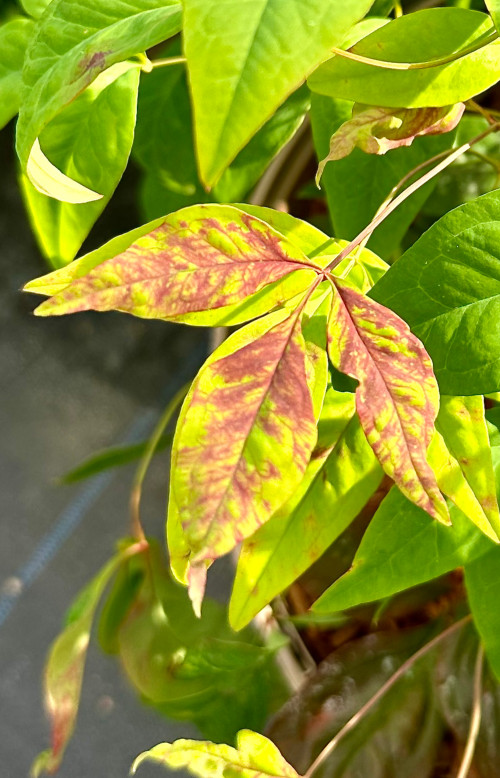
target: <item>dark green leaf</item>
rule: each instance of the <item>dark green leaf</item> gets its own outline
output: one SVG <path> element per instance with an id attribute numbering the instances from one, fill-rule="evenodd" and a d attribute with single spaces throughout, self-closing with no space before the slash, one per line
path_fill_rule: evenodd
<path id="1" fill-rule="evenodd" d="M 500 548 L 493 548 L 478 559 L 471 559 L 465 566 L 465 580 L 468 598 L 475 625 L 481 638 L 490 665 L 497 679 L 500 680 L 500 610 L 498 606 L 498 595 L 500 584 Z"/>

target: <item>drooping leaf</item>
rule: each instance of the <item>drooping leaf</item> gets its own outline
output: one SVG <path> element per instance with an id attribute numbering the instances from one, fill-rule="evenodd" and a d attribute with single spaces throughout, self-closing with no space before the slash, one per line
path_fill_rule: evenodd
<path id="1" fill-rule="evenodd" d="M 439 395 L 430 360 L 421 343 L 410 332 L 406 324 L 394 314 L 356 291 L 336 281 L 332 308 L 328 324 L 328 349 L 331 361 L 336 368 L 360 381 L 356 393 L 356 408 L 366 436 L 384 470 L 411 501 L 423 508 L 433 517 L 445 523 L 449 521 L 448 512 L 432 471 L 425 458 L 434 430 L 434 422 L 439 406 Z"/>
<path id="2" fill-rule="evenodd" d="M 358 62 L 336 55 L 318 68 L 307 81 L 311 89 L 322 94 L 370 105 L 411 108 L 444 106 L 466 101 L 499 81 L 500 45 L 496 41 L 446 64 L 420 69 L 390 69 Z M 410 13 L 393 20 L 363 39 L 352 48 L 353 53 L 373 59 L 399 63 L 419 63 L 453 55 L 483 40 L 487 43 L 492 29 L 491 19 L 487 14 L 462 8 L 432 8 Z"/>
<path id="3" fill-rule="evenodd" d="M 296 771 L 287 763 L 273 743 L 261 734 L 247 730 L 242 730 L 237 734 L 236 749 L 224 744 L 220 745 L 208 742 L 185 740 L 178 740 L 171 744 L 167 743 L 161 744 L 140 755 L 134 763 L 132 770 L 133 774 L 144 760 L 151 760 L 173 769 L 187 768 L 191 773 L 200 778 L 208 778 L 223 775 L 229 778 L 282 778 L 298 778 Z"/>
<path id="4" fill-rule="evenodd" d="M 498 606 L 498 594 L 500 583 L 500 548 L 493 548 L 479 558 L 468 560 L 465 566 L 465 583 L 469 602 L 475 626 L 480 636 L 490 666 L 498 680 L 500 680 L 500 614 Z"/>
<path id="5" fill-rule="evenodd" d="M 58 481 L 62 484 L 72 484 L 92 477 L 106 470 L 126 465 L 139 459 L 143 456 L 148 447 L 149 441 L 128 445 L 112 447 L 103 450 L 91 456 L 69 471 L 64 474 Z M 162 436 L 155 449 L 155 453 L 159 453 L 163 451 L 171 445 L 173 438 L 172 433 L 168 433 Z"/>
<path id="6" fill-rule="evenodd" d="M 181 20 L 181 9 L 179 4 L 170 0 L 138 0 L 125 4 L 118 0 L 109 0 L 100 8 L 88 0 L 53 0 L 38 24 L 37 36 L 28 50 L 23 71 L 24 90 L 17 131 L 17 150 L 25 173 L 33 146 L 49 122 L 105 69 L 167 39 L 179 31 Z M 80 201 L 85 203 L 94 193 L 82 193 Z M 57 198 L 59 192 L 55 189 L 49 193 Z"/>
<path id="7" fill-rule="evenodd" d="M 305 679 L 300 689 L 272 720 L 269 733 L 283 752 L 303 774 L 320 751 L 380 688 L 403 662 L 429 638 L 429 627 L 415 629 L 376 633 L 347 643 L 322 662 L 317 671 Z M 431 669 L 435 654 L 422 659 L 386 693 L 373 710 L 359 719 L 351 731 L 336 747 L 318 771 L 318 775 L 334 778 L 393 778 L 397 776 L 428 778 L 433 774 L 437 752 L 443 733 L 443 724 L 438 711 L 432 681 Z"/>
<path id="8" fill-rule="evenodd" d="M 483 555 L 496 546 L 453 505 L 450 509 L 452 525 L 448 528 L 432 520 L 420 509 L 408 502 L 397 489 L 393 488 L 372 519 L 354 559 L 351 570 L 335 582 L 313 606 L 314 610 L 320 612 L 333 612 L 387 597 L 411 587 L 436 578 Z M 500 447 L 494 447 L 492 451 L 498 490 L 500 486 Z"/>
<path id="9" fill-rule="evenodd" d="M 352 118 L 340 126 L 331 137 L 328 155 L 320 162 L 316 178 L 318 182 L 327 163 L 347 157 L 357 146 L 366 153 L 381 155 L 401 146 L 410 146 L 417 136 L 442 134 L 453 130 L 460 120 L 465 108 L 463 102 L 455 105 L 438 108 L 400 109 L 387 108 L 354 104 Z"/>
<path id="10" fill-rule="evenodd" d="M 352 0 L 347 4 L 340 4 L 334 0 L 289 0 L 285 5 L 279 0 L 257 0 L 244 6 L 237 0 L 221 3 L 215 0 L 186 0 L 184 7 L 184 41 L 194 108 L 196 144 L 201 180 L 208 187 L 213 186 L 236 155 L 279 106 L 329 53 L 332 46 L 340 44 L 351 26 L 363 17 L 371 5 L 371 0 Z"/>
<path id="11" fill-rule="evenodd" d="M 102 311 L 116 309 L 147 318 L 158 318 L 201 325 L 233 324 L 248 320 L 268 311 L 306 289 L 314 278 L 314 267 L 301 252 L 267 224 L 230 206 L 199 205 L 187 208 L 168 216 L 150 232 L 139 238 L 124 251 L 75 279 L 60 292 L 37 308 L 37 315 L 59 315 L 90 309 Z M 39 280 L 26 286 L 27 291 L 40 291 Z M 51 273 L 48 280 L 52 283 L 59 277 Z M 80 261 L 84 273 L 88 265 L 84 259 Z M 63 271 L 59 278 L 68 278 Z M 80 275 L 78 266 L 73 272 Z"/>
<path id="12" fill-rule="evenodd" d="M 387 156 L 368 155 L 356 148 L 350 156 L 327 165 L 322 178 L 322 186 L 325 190 L 331 219 L 335 234 L 348 239 L 354 238 L 369 222 L 390 192 L 408 172 L 433 156 L 452 146 L 454 132 L 444 135 L 420 137 L 408 148 L 395 149 Z M 436 178 L 419 189 L 400 205 L 374 232 L 368 246 L 385 258 L 391 258 L 414 219 L 436 184 Z M 327 156 L 332 133 L 351 117 L 352 102 L 313 94 L 311 101 L 311 118 L 314 142 L 318 161 Z"/>
<path id="13" fill-rule="evenodd" d="M 453 395 L 476 395 L 497 391 L 500 386 L 500 341 L 497 335 L 500 321 L 500 193 L 495 191 L 467 203 L 448 213 L 429 229 L 391 268 L 372 290 L 370 296 L 402 316 L 423 344 L 431 357 L 442 394 Z"/>
<path id="14" fill-rule="evenodd" d="M 52 735 L 52 744 L 51 749 L 40 754 L 33 765 L 32 772 L 35 777 L 45 771 L 54 773 L 61 763 L 65 749 L 74 729 L 78 708 L 86 656 L 94 614 L 100 599 L 109 581 L 125 558 L 142 550 L 145 546 L 138 544 L 134 546 L 129 546 L 110 560 L 78 596 L 69 614 L 69 622 L 53 644 L 47 661 L 44 680 L 46 709 L 51 721 Z"/>
<path id="15" fill-rule="evenodd" d="M 22 70 L 26 49 L 33 33 L 35 25 L 30 19 L 18 17 L 0 25 L 0 128 L 6 125 L 9 120 L 13 118 L 19 109 L 22 84 Z"/>
<path id="16" fill-rule="evenodd" d="M 238 563 L 229 610 L 230 622 L 234 629 L 241 629 L 272 599 L 286 588 L 320 557 L 356 516 L 381 480 L 382 472 L 354 413 L 354 396 L 348 393 L 341 393 L 330 389 L 327 393 L 318 426 L 318 441 L 302 481 L 294 494 L 257 532 L 244 542 Z"/>
<path id="17" fill-rule="evenodd" d="M 226 553 L 266 522 L 293 492 L 302 479 L 317 439 L 317 433 L 312 392 L 308 384 L 306 351 L 299 309 L 291 314 L 280 311 L 247 326 L 230 337 L 207 361 L 195 380 L 182 408 L 173 444 L 169 513 L 170 528 L 182 527 L 184 550 L 170 547 L 171 555 L 200 566 Z"/>
<path id="18" fill-rule="evenodd" d="M 469 484 L 482 510 L 482 519 L 479 527 L 493 539 L 500 540 L 500 519 L 496 493 L 496 487 L 489 439 L 486 425 L 483 396 L 461 397 L 442 396 L 436 426 L 443 436 L 448 449 L 459 464 L 464 477 Z"/>
<path id="19" fill-rule="evenodd" d="M 130 63 L 118 63 L 99 76 L 82 94 L 59 114 L 42 133 L 41 142 L 58 169 L 71 179 L 78 178 L 86 187 L 102 193 L 103 197 L 95 202 L 76 205 L 56 200 L 37 191 L 26 176 L 22 176 L 22 186 L 30 220 L 42 252 L 56 268 L 73 259 L 94 223 L 109 201 L 126 167 L 132 144 L 136 114 L 139 79 L 139 69 Z"/>

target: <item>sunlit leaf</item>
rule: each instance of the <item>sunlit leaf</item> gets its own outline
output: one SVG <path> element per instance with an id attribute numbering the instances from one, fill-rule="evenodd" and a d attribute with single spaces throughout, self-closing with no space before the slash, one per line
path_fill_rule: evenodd
<path id="1" fill-rule="evenodd" d="M 34 24 L 30 19 L 18 17 L 0 25 L 0 129 L 13 118 L 19 109 L 22 85 L 22 68 L 26 49 L 34 31 Z"/>
<path id="2" fill-rule="evenodd" d="M 234 629 L 241 629 L 274 597 L 286 588 L 320 557 L 356 516 L 381 480 L 382 472 L 354 413 L 354 398 L 352 394 L 337 392 L 331 389 L 327 393 L 318 426 L 318 441 L 302 481 L 293 496 L 250 538 L 243 545 L 238 564 L 229 610 L 230 621 Z"/>
<path id="3" fill-rule="evenodd" d="M 158 318 L 207 325 L 239 323 L 268 311 L 304 290 L 314 278 L 315 271 L 304 255 L 277 232 L 263 222 L 230 206 L 199 205 L 184 209 L 168 216 L 149 233 L 140 238 L 119 255 L 99 265 L 65 287 L 58 295 L 39 306 L 36 315 L 59 315 L 90 309 L 102 311 L 116 309 L 147 318 Z M 34 281 L 25 288 L 29 291 L 40 291 L 39 281 Z M 51 274 L 50 282 L 58 277 Z"/>
<path id="4" fill-rule="evenodd" d="M 500 43 L 496 41 L 446 64 L 422 69 L 390 69 L 357 62 L 336 55 L 318 68 L 307 81 L 311 89 L 322 94 L 370 105 L 408 108 L 446 106 L 467 100 L 499 81 Z M 462 8 L 428 8 L 403 15 L 364 38 L 352 48 L 353 53 L 377 60 L 408 63 L 424 62 L 452 55 L 487 38 L 492 29 L 491 18 L 486 14 Z"/>
<path id="5" fill-rule="evenodd" d="M 38 19 L 43 13 L 46 9 L 51 1 L 52 0 L 20 0 L 20 2 L 25 11 L 31 16 Z"/>
<path id="6" fill-rule="evenodd" d="M 47 662 L 44 681 L 46 709 L 51 721 L 52 733 L 52 744 L 51 749 L 39 755 L 32 769 L 34 777 L 40 775 L 43 771 L 52 772 L 57 770 L 62 760 L 66 746 L 72 734 L 76 720 L 87 651 L 92 623 L 97 605 L 109 581 L 125 558 L 145 548 L 138 544 L 129 547 L 112 558 L 78 596 L 69 615 L 69 622 L 52 646 Z"/>
<path id="7" fill-rule="evenodd" d="M 106 4 L 98 8 L 89 0 L 52 0 L 38 25 L 37 35 L 27 53 L 23 74 L 25 87 L 24 98 L 19 117 L 17 136 L 17 148 L 24 172 L 34 145 L 49 122 L 107 68 L 167 39 L 179 31 L 181 20 L 180 4 L 166 0 L 138 0 L 125 4 L 117 0 L 107 0 Z M 49 195 L 65 199 L 55 186 L 45 183 Z"/>
<path id="8" fill-rule="evenodd" d="M 356 397 L 356 408 L 367 438 L 384 470 L 411 501 L 423 508 L 432 516 L 445 523 L 449 521 L 448 512 L 432 471 L 426 460 L 426 453 L 434 432 L 434 422 L 439 406 L 438 388 L 432 371 L 432 364 L 421 343 L 410 332 L 408 327 L 398 316 L 357 292 L 337 282 L 328 327 L 328 347 L 330 358 L 335 367 L 359 381 Z"/>
<path id="9" fill-rule="evenodd" d="M 500 288 L 500 196 L 497 190 L 469 202 L 449 212 L 437 222 L 399 259 L 376 285 L 370 295 L 379 302 L 388 306 L 407 321 L 412 330 L 423 343 L 431 358 L 442 393 L 452 395 L 476 395 L 497 391 L 500 386 L 500 340 L 498 336 Z"/>
<path id="10" fill-rule="evenodd" d="M 171 744 L 165 743 L 157 746 L 142 754 L 136 759 L 132 771 L 135 772 L 141 763 L 146 760 L 154 761 L 173 769 L 187 768 L 191 773 L 200 778 L 223 775 L 229 778 L 268 778 L 297 778 L 297 773 L 286 761 L 273 743 L 262 735 L 248 730 L 242 730 L 237 734 L 236 749 L 226 745 L 219 745 L 208 742 L 185 740 L 179 740 Z"/>
<path id="11" fill-rule="evenodd" d="M 230 0 L 222 4 L 217 0 L 186 0 L 184 4 L 184 39 L 194 111 L 196 141 L 201 180 L 208 187 L 213 186 L 236 155 L 278 107 L 301 83 L 314 68 L 329 55 L 331 47 L 340 44 L 351 26 L 363 17 L 371 5 L 371 0 L 352 0 L 348 3 L 339 3 L 335 0 L 289 0 L 285 5 L 279 0 L 255 0 L 242 6 L 239 0 Z"/>
<path id="12" fill-rule="evenodd" d="M 90 189 L 103 193 L 97 202 L 74 205 L 69 202 L 70 194 L 64 198 L 65 202 L 53 199 L 48 192 L 37 191 L 26 175 L 22 177 L 22 185 L 30 219 L 42 251 L 55 267 L 65 264 L 73 259 L 94 223 L 109 201 L 126 167 L 132 144 L 136 114 L 139 73 L 137 66 L 129 63 L 118 63 L 99 76 L 86 91 L 62 111 L 42 133 L 42 142 L 49 156 L 57 165 L 56 172 L 60 170 L 69 176 L 73 189 L 75 176 Z"/>
<path id="13" fill-rule="evenodd" d="M 327 163 L 347 157 L 356 146 L 366 153 L 381 155 L 401 146 L 410 146 L 417 136 L 442 134 L 455 128 L 461 118 L 465 108 L 463 102 L 456 105 L 439 108 L 399 109 L 354 104 L 352 118 L 340 126 L 331 137 L 328 155 L 320 162 L 316 178 L 318 182 Z"/>
<path id="14" fill-rule="evenodd" d="M 188 557 L 195 564 L 204 564 L 231 550 L 236 544 L 253 533 L 285 502 L 301 481 L 317 439 L 317 433 L 312 394 L 307 382 L 306 349 L 301 331 L 299 310 L 291 314 L 280 311 L 247 326 L 230 337 L 207 361 L 195 380 L 181 411 L 173 446 L 169 517 L 171 527 L 182 527 Z M 179 556 L 180 549 L 170 548 L 172 555 Z"/>

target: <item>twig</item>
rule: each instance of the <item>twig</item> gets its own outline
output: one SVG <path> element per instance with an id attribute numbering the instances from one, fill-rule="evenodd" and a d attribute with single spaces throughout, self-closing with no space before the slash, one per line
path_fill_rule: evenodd
<path id="1" fill-rule="evenodd" d="M 343 738 L 356 727 L 362 718 L 367 715 L 378 702 L 411 667 L 422 657 L 444 640 L 460 629 L 471 620 L 472 616 L 468 615 L 452 625 L 431 640 L 405 661 L 398 669 L 380 688 L 348 721 L 327 745 L 323 749 L 313 762 L 302 778 L 310 778 L 317 769 L 332 753 Z"/>
<path id="2" fill-rule="evenodd" d="M 479 732 L 481 720 L 482 673 L 483 669 L 484 650 L 481 644 L 478 650 L 475 666 L 473 686 L 473 697 L 471 719 L 467 741 L 463 757 L 456 778 L 466 778 L 469 772 L 472 762 Z"/>

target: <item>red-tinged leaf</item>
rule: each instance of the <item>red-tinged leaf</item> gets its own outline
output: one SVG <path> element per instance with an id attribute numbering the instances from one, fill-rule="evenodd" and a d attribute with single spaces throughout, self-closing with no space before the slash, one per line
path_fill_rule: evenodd
<path id="1" fill-rule="evenodd" d="M 59 768 L 68 742 L 73 732 L 77 716 L 86 656 L 94 614 L 105 587 L 123 560 L 145 548 L 145 543 L 138 543 L 125 549 L 110 560 L 80 594 L 74 604 L 69 615 L 69 622 L 53 644 L 48 657 L 44 680 L 46 709 L 51 721 L 52 737 L 51 749 L 41 753 L 34 762 L 31 775 L 35 778 L 43 772 L 53 773 Z"/>
<path id="2" fill-rule="evenodd" d="M 124 251 L 88 270 L 83 277 L 77 277 L 58 293 L 38 307 L 36 314 L 42 316 L 59 315 L 86 310 L 106 311 L 115 309 L 146 318 L 157 318 L 202 325 L 233 324 L 248 320 L 268 311 L 306 289 L 315 276 L 314 266 L 301 251 L 265 222 L 232 206 L 200 205 L 184 209 L 168 216 L 150 232 L 139 237 Z M 38 279 L 27 286 L 28 291 L 44 291 Z M 50 274 L 50 286 L 57 284 L 57 272 Z"/>
<path id="3" fill-rule="evenodd" d="M 317 439 L 317 431 L 312 392 L 307 380 L 306 354 L 299 310 L 288 316 L 281 311 L 236 332 L 214 353 L 197 376 L 181 412 L 173 447 L 168 536 L 175 574 L 186 583 L 189 577 L 185 569 L 189 562 L 195 565 L 212 560 L 231 550 L 242 539 L 249 536 L 281 506 L 301 481 Z"/>
<path id="4" fill-rule="evenodd" d="M 392 149 L 402 146 L 410 146 L 417 136 L 440 134 L 454 130 L 462 116 L 466 106 L 462 102 L 451 106 L 431 108 L 398 109 L 354 104 L 351 119 L 343 123 L 331 137 L 329 152 L 326 158 L 320 162 L 316 178 L 319 182 L 327 162 L 345 158 L 357 147 L 370 154 L 382 155 Z"/>
<path id="5" fill-rule="evenodd" d="M 410 331 L 406 323 L 390 310 L 337 281 L 328 328 L 328 346 L 330 358 L 335 367 L 359 381 L 356 393 L 356 406 L 363 429 L 383 469 L 396 483 L 405 496 L 432 516 L 445 523 L 449 523 L 448 511 L 432 470 L 426 461 L 426 453 L 434 432 L 434 423 L 439 407 L 439 394 L 430 359 L 421 343 Z"/>

